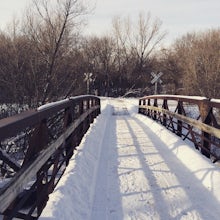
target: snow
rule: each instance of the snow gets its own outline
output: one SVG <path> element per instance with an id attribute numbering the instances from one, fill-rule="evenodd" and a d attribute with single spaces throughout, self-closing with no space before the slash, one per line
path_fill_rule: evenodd
<path id="1" fill-rule="evenodd" d="M 220 99 L 211 99 L 212 102 L 220 103 Z"/>
<path id="2" fill-rule="evenodd" d="M 164 98 L 162 97 L 172 98 L 179 99 L 177 98 L 183 99 L 187 99 L 202 100 L 206 100 L 207 98 L 206 97 L 198 96 L 190 96 L 176 95 L 169 95 L 166 94 L 162 95 L 153 95 L 149 97 L 155 97 L 153 96 L 160 98 L 158 97 Z M 146 97 L 147 99 L 147 96 Z"/>
<path id="3" fill-rule="evenodd" d="M 219 219 L 220 213 L 219 207 L 220 203 L 220 173 L 219 168 L 198 152 L 165 128 L 145 116 L 137 114 L 138 99 L 101 99 L 102 112 L 91 126 L 71 160 L 62 178 L 53 193 L 49 196 L 49 200 L 46 207 L 41 215 L 40 219 L 106 220 L 135 219 L 141 220 L 152 219 L 154 220 L 161 219 L 167 220 L 172 219 L 210 219 L 215 220 Z"/>
<path id="4" fill-rule="evenodd" d="M 65 99 L 63 100 L 57 101 L 55 102 L 47 103 L 43 105 L 42 105 L 36 109 L 39 111 L 41 111 L 49 108 L 57 105 L 62 104 L 69 101 L 69 99 Z"/>
<path id="5" fill-rule="evenodd" d="M 73 100 L 81 98 L 90 97 L 95 97 L 97 96 L 89 95 L 81 95 L 79 96 L 71 97 L 61 100 L 53 102 L 47 103 L 38 107 L 37 110 L 40 111 L 44 110 L 57 105 L 63 104 L 69 101 L 69 100 Z"/>

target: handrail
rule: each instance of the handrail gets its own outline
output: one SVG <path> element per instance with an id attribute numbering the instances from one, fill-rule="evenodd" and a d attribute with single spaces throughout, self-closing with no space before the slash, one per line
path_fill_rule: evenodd
<path id="1" fill-rule="evenodd" d="M 220 100 L 213 99 L 209 99 L 205 97 L 187 96 L 163 95 L 155 95 L 151 96 L 147 96 L 139 99 L 139 113 L 143 114 L 159 122 L 165 126 L 165 127 L 184 139 L 187 139 L 193 142 L 196 149 L 200 150 L 202 154 L 213 160 L 213 162 L 220 160 L 220 123 L 219 125 L 220 117 Z"/>
<path id="2" fill-rule="evenodd" d="M 83 136 L 89 127 L 89 125 L 100 112 L 100 99 L 95 96 L 88 96 L 82 96 L 74 97 L 58 102 L 46 105 L 35 110 L 28 111 L 12 117 L 0 120 L 0 149 L 7 157 L 7 159 L 11 159 L 10 163 L 0 155 L 0 160 L 4 161 L 1 171 L 4 170 L 0 175 L 8 172 L 12 177 L 10 181 L 0 190 L 0 213 L 10 219 L 14 217 L 18 217 L 23 219 L 28 218 L 38 218 L 43 209 L 50 194 L 53 190 L 64 172 L 76 147 L 80 142 Z M 20 166 L 16 169 L 12 166 L 14 158 L 14 150 L 17 150 L 17 155 L 23 151 L 23 157 L 19 158 Z M 21 211 L 24 206 L 28 206 L 28 212 L 24 213 Z M 30 203 L 29 201 L 32 196 L 37 197 Z M 7 150 L 13 145 L 13 151 Z"/>

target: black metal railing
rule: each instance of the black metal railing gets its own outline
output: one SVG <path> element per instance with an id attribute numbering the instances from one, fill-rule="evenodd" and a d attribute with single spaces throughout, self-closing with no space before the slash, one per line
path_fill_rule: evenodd
<path id="1" fill-rule="evenodd" d="M 157 121 L 176 134 L 185 140 L 187 139 L 191 141 L 194 145 L 196 149 L 200 150 L 202 154 L 209 158 L 211 158 L 213 162 L 220 161 L 220 102 L 217 100 L 200 97 L 181 96 L 165 95 L 156 95 L 154 96 L 147 96 L 139 99 L 139 113 L 143 114 Z"/>
<path id="2" fill-rule="evenodd" d="M 18 115 L 0 120 L 0 219 L 2 215 L 6 219 L 18 218 L 23 219 L 37 219 L 40 215 L 48 200 L 48 196 L 54 189 L 64 172 L 66 167 L 76 148 L 96 116 L 100 113 L 100 99 L 95 96 L 78 96 L 43 106 L 37 109 L 24 112 Z"/>

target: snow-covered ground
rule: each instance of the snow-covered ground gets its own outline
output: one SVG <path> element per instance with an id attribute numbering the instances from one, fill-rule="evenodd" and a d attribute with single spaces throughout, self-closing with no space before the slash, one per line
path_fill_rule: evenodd
<path id="1" fill-rule="evenodd" d="M 220 220 L 220 170 L 207 159 L 202 156 L 179 138 L 160 125 L 144 116 L 137 113 L 138 100 L 132 99 L 102 99 L 102 114 L 98 116 L 85 136 L 82 141 L 54 192 L 50 195 L 48 203 L 40 218 L 42 220 L 54 219 L 89 220 L 116 220 L 127 219 L 148 220 L 193 219 L 216 220 Z"/>

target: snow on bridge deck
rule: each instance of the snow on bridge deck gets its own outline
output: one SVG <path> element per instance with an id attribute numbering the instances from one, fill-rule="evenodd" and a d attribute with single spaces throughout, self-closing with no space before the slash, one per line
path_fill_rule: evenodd
<path id="1" fill-rule="evenodd" d="M 43 212 L 40 219 L 106 220 L 105 219 L 113 220 L 130 219 L 146 220 L 151 219 L 155 220 L 159 219 L 163 220 L 176 219 L 219 219 L 220 213 L 220 168 L 217 167 L 180 139 L 155 122 L 142 115 L 136 113 L 138 102 L 136 99 L 135 105 L 131 100 L 107 99 L 102 100 L 102 113 L 96 120 L 84 138 L 69 165 L 62 179 L 55 190 L 50 196 L 47 206 Z"/>

